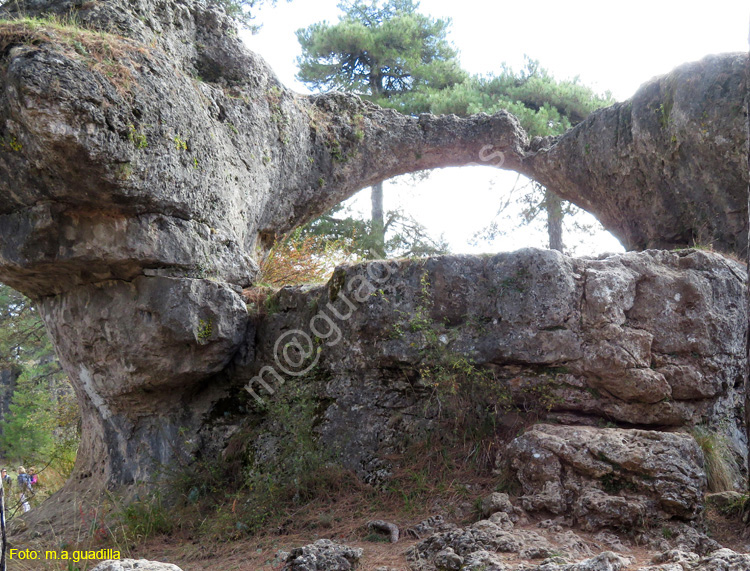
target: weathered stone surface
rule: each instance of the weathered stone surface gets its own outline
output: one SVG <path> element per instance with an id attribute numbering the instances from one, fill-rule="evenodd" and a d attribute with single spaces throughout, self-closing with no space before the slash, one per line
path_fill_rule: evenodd
<path id="1" fill-rule="evenodd" d="M 531 547 L 538 549 L 543 548 L 551 552 L 556 549 L 546 538 L 534 532 L 522 530 L 514 531 L 506 531 L 486 520 L 482 520 L 468 528 L 455 530 L 436 534 L 422 541 L 407 551 L 407 560 L 414 571 L 432 571 L 436 569 L 460 569 L 467 557 L 478 552 L 519 554 L 524 548 Z"/>
<path id="2" fill-rule="evenodd" d="M 560 564 L 552 562 L 536 567 L 533 571 L 619 571 L 626 568 L 631 563 L 630 559 L 621 556 L 612 552 L 603 552 L 595 557 L 577 563 L 567 564 Z"/>
<path id="3" fill-rule="evenodd" d="M 737 264 L 702 252 L 652 252 L 594 260 L 573 260 L 533 250 L 488 258 L 454 257 L 399 265 L 397 276 L 382 280 L 364 273 L 376 266 L 340 269 L 326 287 L 285 289 L 270 300 L 279 310 L 249 323 L 236 288 L 251 285 L 257 275 L 256 250 L 362 188 L 403 172 L 480 162 L 527 173 L 594 212 L 631 247 L 713 241 L 718 247 L 736 250 L 746 217 L 744 166 L 739 170 L 743 56 L 728 55 L 705 60 L 649 84 L 630 102 L 605 110 L 557 141 L 530 141 L 509 113 L 467 118 L 401 115 L 341 94 L 303 98 L 284 89 L 261 59 L 243 48 L 228 18 L 213 6 L 196 0 L 134 1 L 21 0 L 5 7 L 0 17 L 71 13 L 79 23 L 110 33 L 104 40 L 118 55 L 108 71 L 91 64 L 59 26 L 36 32 L 3 23 L 0 35 L 0 279 L 36 299 L 80 399 L 83 415 L 83 440 L 74 478 L 95 488 L 147 480 L 180 455 L 223 453 L 228 439 L 253 425 L 268 433 L 250 443 L 255 463 L 274 458 L 280 428 L 254 408 L 242 386 L 277 362 L 279 348 L 289 357 L 289 332 L 310 330 L 321 346 L 312 369 L 284 373 L 304 385 L 320 406 L 314 436 L 366 480 L 376 484 L 390 477 L 385 454 L 401 449 L 405 438 L 430 428 L 436 415 L 422 366 L 438 348 L 492 374 L 517 416 L 531 409 L 576 423 L 597 422 L 679 427 L 703 424 L 726 431 L 740 452 L 746 443 L 741 426 L 739 388 L 744 362 L 743 272 Z M 89 51 L 102 39 L 84 33 L 75 37 Z M 585 500 L 602 513 L 598 495 Z M 361 298 L 349 286 L 359 277 Z"/>
<path id="4" fill-rule="evenodd" d="M 293 549 L 287 558 L 283 570 L 288 571 L 350 571 L 358 568 L 359 561 L 364 551 L 360 548 L 353 548 L 325 539 L 321 539 L 312 544 Z"/>
<path id="5" fill-rule="evenodd" d="M 486 518 L 487 518 L 499 512 L 509 514 L 509 516 L 516 516 L 516 509 L 510 501 L 508 494 L 502 493 L 494 492 L 482 500 L 481 505 L 481 515 Z"/>
<path id="6" fill-rule="evenodd" d="M 497 555 L 487 551 L 477 551 L 467 556 L 464 561 L 464 566 L 462 569 L 469 571 L 505 571 L 509 568 L 504 563 Z"/>
<path id="7" fill-rule="evenodd" d="M 126 559 L 124 560 L 110 560 L 102 562 L 92 569 L 92 571 L 178 571 L 182 571 L 180 568 L 172 564 L 150 561 L 143 559 L 136 560 L 132 559 Z"/>
<path id="8" fill-rule="evenodd" d="M 407 117 L 342 94 L 302 97 L 283 88 L 263 60 L 243 48 L 232 23 L 214 3 L 185 0 L 80 3 L 72 0 L 22 0 L 3 7 L 0 18 L 61 14 L 103 35 L 53 24 L 32 29 L 23 23 L 3 22 L 0 32 L 0 279 L 38 301 L 82 404 L 84 436 L 75 477 L 117 486 L 154 473 L 152 462 L 168 462 L 178 426 L 191 438 L 209 401 L 226 394 L 226 387 L 206 384 L 207 376 L 225 367 L 244 331 L 243 315 L 231 286 L 249 286 L 257 276 L 256 247 L 268 247 L 275 237 L 321 213 L 363 187 L 400 173 L 478 161 L 483 156 L 503 156 L 504 166 L 518 166 L 527 140 L 516 119 L 507 113 L 463 119 L 431 116 Z M 174 294 L 186 293 L 185 305 L 162 306 L 162 296 L 141 293 L 165 285 Z M 214 331 L 205 342 L 195 334 L 208 309 Z M 107 44 L 105 69 L 86 55 L 100 50 Z M 128 456 L 133 468 L 121 465 Z"/>
<path id="9" fill-rule="evenodd" d="M 470 527 L 439 532 L 422 540 L 406 552 L 410 567 L 414 571 L 484 570 L 507 571 L 555 571 L 559 570 L 578 571 L 601 569 L 620 569 L 616 566 L 628 561 L 607 551 L 592 559 L 568 565 L 566 561 L 592 555 L 594 546 L 571 531 L 562 532 L 554 529 L 540 529 L 539 533 L 525 529 L 517 529 L 507 520 L 508 526 L 499 526 L 493 521 L 494 517 L 489 520 L 481 520 Z M 515 564 L 508 563 L 508 559 L 542 562 L 535 565 L 529 563 Z M 494 515 L 508 515 L 502 511 Z"/>
<path id="10" fill-rule="evenodd" d="M 77 288 L 67 293 L 44 298 L 39 305 L 48 329 L 57 342 L 59 358 L 71 377 L 82 409 L 83 438 L 78 457 L 79 478 L 92 478 L 91 486 L 106 482 L 130 483 L 151 479 L 161 466 L 169 463 L 178 455 L 190 456 L 192 449 L 172 442 L 189 440 L 189 435 L 179 439 L 177 435 L 196 423 L 205 409 L 200 396 L 192 400 L 193 407 L 185 409 L 185 394 L 196 390 L 208 377 L 224 369 L 245 337 L 248 319 L 246 307 L 239 294 L 227 285 L 207 280 L 141 276 L 131 282 L 111 281 Z"/>
<path id="11" fill-rule="evenodd" d="M 122 35 L 108 40 L 119 54 L 116 80 L 99 72 L 74 50 L 65 32 L 49 29 L 54 41 L 29 42 L 27 35 L 0 29 L 8 37 L 0 83 L 0 172 L 0 232 L 9 238 L 0 249 L 0 275 L 5 282 L 33 297 L 59 293 L 77 286 L 109 279 L 130 279 L 151 269 L 172 277 L 206 275 L 246 287 L 258 272 L 252 257 L 260 235 L 264 244 L 371 183 L 403 172 L 478 161 L 484 146 L 505 154 L 506 166 L 517 165 L 527 138 L 514 118 L 506 113 L 462 119 L 454 117 L 406 117 L 342 94 L 303 98 L 283 88 L 262 60 L 244 49 L 229 20 L 215 6 L 191 0 L 163 2 L 153 11 L 150 2 L 126 3 L 115 0 L 90 5 L 64 0 L 19 2 L 7 7 L 10 14 L 74 13 L 79 23 Z M 88 35 L 75 40 L 87 44 Z"/>
<path id="12" fill-rule="evenodd" d="M 748 220 L 747 205 L 748 168 L 745 151 L 747 95 L 745 72 L 747 52 L 708 56 L 700 61 L 682 65 L 670 73 L 647 81 L 631 99 L 594 113 L 582 123 L 559 138 L 531 142 L 539 151 L 524 160 L 523 169 L 540 182 L 592 213 L 630 249 L 671 248 L 697 244 L 711 244 L 722 251 L 740 253 L 745 252 Z"/>
<path id="13" fill-rule="evenodd" d="M 377 533 L 382 533 L 389 537 L 390 543 L 397 543 L 400 536 L 400 531 L 397 525 L 381 520 L 374 520 L 367 523 L 368 528 Z"/>
<path id="14" fill-rule="evenodd" d="M 570 514 L 583 529 L 594 530 L 603 527 L 630 529 L 647 526 L 652 519 L 676 517 L 692 520 L 700 514 L 706 483 L 702 454 L 692 435 L 638 430 L 608 429 L 546 425 L 537 425 L 508 445 L 507 457 L 523 487 L 522 506 L 529 511 L 545 510 L 555 514 Z"/>
<path id="15" fill-rule="evenodd" d="M 745 571 L 750 568 L 750 555 L 737 553 L 729 549 L 720 549 L 701 558 L 694 553 L 679 551 L 669 551 L 655 558 L 654 562 L 661 565 L 650 567 L 641 568 L 637 571 Z"/>
<path id="16" fill-rule="evenodd" d="M 429 406 L 431 380 L 417 373 L 438 354 L 462 356 L 494 375 L 499 397 L 510 399 L 509 422 L 516 422 L 528 411 L 572 424 L 610 422 L 627 425 L 688 427 L 703 423 L 729 434 L 740 456 L 744 448 L 741 394 L 745 312 L 742 302 L 744 273 L 739 265 L 703 251 L 657 252 L 619 255 L 597 260 L 571 259 L 552 251 L 525 250 L 491 257 L 450 256 L 418 262 L 392 262 L 387 273 L 378 265 L 341 268 L 324 288 L 284 288 L 267 303 L 274 310 L 258 319 L 256 336 L 235 360 L 233 374 L 266 402 L 274 399 L 254 376 L 264 365 L 276 370 L 278 379 L 266 368 L 261 376 L 274 391 L 303 386 L 322 404 L 321 422 L 316 424 L 320 441 L 367 481 L 380 482 L 390 474 L 382 456 L 399 451 L 404 439 L 426 428 L 434 415 Z M 278 351 L 296 338 L 311 357 L 292 370 Z M 647 375 L 662 380 L 664 396 L 654 403 L 653 391 L 640 381 Z M 274 454 L 265 447 L 256 447 L 256 457 L 265 462 Z M 686 505 L 673 510 L 690 512 L 696 507 L 693 498 Z M 216 442 L 214 431 L 204 431 L 205 442 Z M 691 374 L 672 375 L 670 366 Z M 658 290 L 671 292 L 668 298 L 656 296 Z M 367 269 L 382 281 L 369 278 Z M 232 422 L 245 423 L 241 415 Z"/>

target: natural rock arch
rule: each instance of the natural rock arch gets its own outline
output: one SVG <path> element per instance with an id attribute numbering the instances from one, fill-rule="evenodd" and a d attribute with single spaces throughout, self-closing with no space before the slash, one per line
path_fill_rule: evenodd
<path id="1" fill-rule="evenodd" d="M 81 402 L 84 431 L 74 479 L 92 489 L 152 479 L 158 467 L 194 453 L 190 443 L 202 417 L 226 390 L 212 375 L 226 368 L 253 329 L 238 290 L 252 283 L 257 271 L 255 247 L 316 216 L 359 189 L 398 174 L 430 168 L 479 163 L 502 152 L 503 167 L 527 174 L 601 217 L 606 226 L 631 247 L 687 245 L 707 232 L 718 247 L 741 250 L 737 234 L 747 223 L 743 194 L 748 174 L 734 151 L 744 140 L 742 112 L 730 112 L 743 101 L 742 56 L 721 56 L 698 64 L 703 91 L 719 108 L 708 107 L 713 139 L 690 136 L 689 127 L 702 120 L 701 107 L 691 106 L 690 88 L 680 86 L 697 72 L 688 65 L 670 79 L 648 84 L 633 101 L 599 112 L 559 140 L 529 140 L 514 117 L 506 113 L 469 117 L 407 117 L 342 94 L 302 97 L 284 89 L 261 59 L 242 48 L 230 22 L 216 9 L 191 0 L 124 3 L 114 0 L 80 5 L 65 1 L 14 3 L 5 16 L 72 13 L 80 25 L 107 31 L 107 35 L 51 24 L 3 23 L 0 34 L 0 279 L 36 300 Z M 692 208 L 672 208 L 689 178 Z M 684 165 L 700 148 L 702 177 Z M 722 92 L 709 89 L 721 77 Z"/>

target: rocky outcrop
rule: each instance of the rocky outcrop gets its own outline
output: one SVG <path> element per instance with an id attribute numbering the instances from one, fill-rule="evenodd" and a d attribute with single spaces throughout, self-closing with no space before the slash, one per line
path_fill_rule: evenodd
<path id="1" fill-rule="evenodd" d="M 411 571 L 462 571 L 466 570 L 487 571 L 613 571 L 619 569 L 637 569 L 641 571 L 709 571 L 746 569 L 750 557 L 724 548 L 691 526 L 653 528 L 633 538 L 633 529 L 625 528 L 622 540 L 611 533 L 601 532 L 596 535 L 580 535 L 560 524 L 561 519 L 540 521 L 534 530 L 527 523 L 522 527 L 513 525 L 508 516 L 508 512 L 519 508 L 513 506 L 512 510 L 496 512 L 488 518 L 463 528 L 446 525 L 407 550 L 406 557 Z M 651 565 L 637 567 L 635 553 L 642 562 L 644 545 L 657 553 L 651 560 Z M 660 550 L 657 544 L 667 544 Z M 668 542 L 663 535 L 667 535 L 671 538 Z M 635 544 L 626 538 L 628 534 Z"/>
<path id="2" fill-rule="evenodd" d="M 603 527 L 622 529 L 638 529 L 675 516 L 684 519 L 694 519 L 701 513 L 706 485 L 702 453 L 692 436 L 685 434 L 638 430 L 627 430 L 572 426 L 536 425 L 512 442 L 499 462 L 510 463 L 524 489 L 520 502 L 527 511 L 569 515 L 573 523 L 585 530 L 597 530 Z"/>
<path id="3" fill-rule="evenodd" d="M 58 345 L 59 358 L 71 376 L 81 407 L 83 428 L 78 465 L 85 468 L 78 477 L 93 482 L 102 481 L 126 483 L 148 481 L 176 459 L 189 459 L 194 451 L 186 440 L 178 436 L 188 426 L 195 426 L 211 401 L 205 402 L 205 391 L 197 398 L 189 393 L 197 383 L 224 369 L 245 337 L 248 318 L 246 307 L 237 292 L 227 284 L 208 280 L 142 276 L 131 281 L 110 281 L 77 288 L 67 293 L 42 299 L 39 308 L 53 339 L 67 339 L 66 343 Z"/>
<path id="4" fill-rule="evenodd" d="M 522 412 L 534 409 L 576 423 L 604 420 L 630 426 L 722 426 L 739 450 L 745 445 L 738 420 L 738 384 L 743 365 L 742 271 L 736 264 L 701 252 L 655 253 L 581 262 L 535 251 L 489 258 L 449 258 L 402 265 L 396 278 L 380 283 L 371 266 L 339 270 L 326 288 L 284 290 L 269 302 L 279 310 L 250 320 L 239 292 L 257 277 L 256 250 L 364 187 L 403 172 L 474 163 L 513 169 L 529 174 L 599 215 L 630 246 L 687 244 L 708 234 L 717 246 L 733 250 L 747 211 L 734 192 L 745 189 L 746 173 L 737 160 L 741 101 L 741 56 L 720 56 L 647 86 L 629 104 L 605 110 L 559 140 L 530 143 L 515 118 L 506 113 L 469 117 L 407 117 L 341 94 L 303 98 L 284 89 L 261 59 L 243 49 L 228 19 L 212 5 L 190 0 L 82 3 L 65 0 L 25 1 L 9 4 L 0 17 L 73 13 L 76 21 L 103 33 L 53 23 L 32 26 L 22 20 L 0 22 L 0 279 L 36 300 L 81 402 L 84 435 L 75 475 L 88 489 L 155 478 L 161 466 L 200 451 L 217 453 L 257 410 L 237 396 L 280 348 L 287 359 L 320 355 L 308 387 L 324 412 L 315 420 L 316 434 L 361 475 L 374 483 L 389 476 L 381 453 L 398 446 L 395 435 L 428 428 L 434 412 L 423 413 L 431 379 L 417 371 L 438 351 L 464 358 L 483 379 L 492 378 L 498 397 Z M 283 334 L 310 325 L 323 350 L 309 355 L 297 336 L 277 345 Z M 272 454 L 276 445 L 271 437 L 253 443 L 256 460 Z M 358 309 L 350 320 L 332 316 L 347 315 L 351 298 Z M 356 291 L 340 290 L 360 278 Z"/>
<path id="5" fill-rule="evenodd" d="M 539 150 L 524 159 L 524 170 L 541 183 L 595 215 L 628 249 L 673 248 L 688 245 L 710 245 L 722 251 L 745 254 L 747 241 L 747 197 L 748 175 L 746 147 L 747 82 L 745 76 L 747 52 L 709 56 L 700 61 L 683 65 L 668 74 L 646 82 L 631 99 L 596 112 L 558 139 L 538 140 L 531 145 Z"/>
<path id="6" fill-rule="evenodd" d="M 517 164 L 527 137 L 508 113 L 462 119 L 451 117 L 407 117 L 341 94 L 303 98 L 284 89 L 261 59 L 243 48 L 230 20 L 213 5 L 194 1 L 81 3 L 54 0 L 12 3 L 0 17 L 72 13 L 79 26 L 30 24 L 22 19 L 0 24 L 0 279 L 37 301 L 82 405 L 84 434 L 76 474 L 90 486 L 128 484 L 154 475 L 155 466 L 191 452 L 173 444 L 177 430 L 196 423 L 217 390 L 207 380 L 229 362 L 246 332 L 247 316 L 238 290 L 256 278 L 255 247 L 267 247 L 276 236 L 319 214 L 364 186 L 400 173 L 502 156 L 507 165 Z"/>
<path id="7" fill-rule="evenodd" d="M 526 139 L 515 118 L 506 113 L 462 119 L 451 117 L 407 117 L 341 94 L 304 98 L 284 89 L 261 59 L 245 50 L 236 36 L 229 35 L 233 24 L 214 7 L 190 0 L 166 2 L 153 12 L 149 3 L 135 4 L 112 1 L 81 6 L 61 0 L 42 3 L 14 3 L 10 9 L 26 14 L 74 11 L 78 22 L 110 32 L 103 40 L 93 33 L 55 25 L 35 31 L 19 23 L 1 27 L 4 67 L 0 82 L 0 168 L 5 175 L 0 183 L 0 230 L 5 237 L 0 252 L 2 279 L 34 299 L 109 279 L 130 280 L 143 274 L 170 277 L 211 277 L 242 286 L 251 284 L 258 270 L 253 257 L 259 238 L 266 243 L 372 183 L 403 172 L 480 161 L 480 150 L 489 145 L 509 165 L 518 164 Z M 100 69 L 94 62 L 104 40 L 118 57 L 114 69 Z"/>
<path id="8" fill-rule="evenodd" d="M 739 554 L 728 549 L 720 549 L 701 558 L 693 553 L 674 550 L 656 557 L 654 563 L 660 563 L 656 566 L 638 569 L 640 571 L 741 571 L 750 568 L 750 556 L 746 554 Z"/>
<path id="9" fill-rule="evenodd" d="M 266 406 L 301 390 L 317 412 L 313 425 L 322 444 L 365 480 L 376 484 L 390 475 L 385 456 L 402 449 L 403 443 L 438 422 L 441 386 L 449 393 L 454 383 L 481 383 L 485 396 L 500 409 L 499 421 L 517 432 L 531 419 L 546 418 L 555 422 L 589 427 L 536 429 L 517 442 L 515 454 L 527 456 L 537 435 L 549 449 L 540 467 L 566 471 L 549 475 L 550 482 L 569 476 L 568 462 L 588 478 L 629 478 L 628 469 L 654 477 L 638 491 L 666 498 L 655 507 L 671 515 L 693 517 L 703 488 L 702 456 L 689 435 L 632 430 L 637 427 L 685 429 L 701 424 L 728 437 L 741 464 L 745 448 L 742 414 L 745 309 L 742 303 L 744 273 L 740 266 L 717 255 L 696 251 L 631 253 L 600 259 L 569 259 L 553 251 L 529 250 L 487 257 L 451 256 L 412 262 L 403 261 L 339 268 L 326 286 L 285 288 L 266 302 L 266 313 L 255 320 L 255 336 L 240 349 L 230 374 Z M 284 438 L 271 419 L 263 424 L 263 409 L 245 392 L 246 400 L 235 400 L 236 417 L 224 416 L 202 430 L 205 447 L 236 425 L 258 426 L 265 437 L 249 445 L 256 462 L 266 465 Z M 655 466 L 646 450 L 672 455 L 684 462 L 684 476 L 665 465 Z M 568 438 L 590 438 L 591 450 L 580 444 L 551 446 Z M 573 498 L 557 497 L 559 513 Z M 621 430 L 596 429 L 607 422 Z M 683 504 L 673 497 L 682 486 Z M 615 465 L 628 466 L 621 475 Z"/>

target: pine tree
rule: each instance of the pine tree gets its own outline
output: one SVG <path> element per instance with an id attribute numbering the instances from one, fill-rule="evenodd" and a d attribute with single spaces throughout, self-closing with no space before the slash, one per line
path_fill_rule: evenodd
<path id="1" fill-rule="evenodd" d="M 303 52 L 298 60 L 299 68 L 298 79 L 319 91 L 341 90 L 355 93 L 383 106 L 392 97 L 425 90 L 440 90 L 462 82 L 467 76 L 458 63 L 456 51 L 445 38 L 451 21 L 432 18 L 419 12 L 419 3 L 412 0 L 386 0 L 386 2 L 355 0 L 350 3 L 340 3 L 339 8 L 344 12 L 337 24 L 317 23 L 296 32 Z M 369 257 L 375 257 L 390 251 L 385 237 L 388 229 L 400 225 L 406 231 L 401 233 L 402 240 L 414 235 L 420 242 L 407 250 L 418 250 L 436 254 L 445 245 L 437 245 L 432 249 L 422 233 L 424 229 L 415 221 L 398 213 L 385 213 L 383 206 L 383 186 L 381 182 L 371 189 L 372 208 L 369 229 Z"/>
<path id="2" fill-rule="evenodd" d="M 257 32 L 261 26 L 254 23 L 256 9 L 265 4 L 276 5 L 277 0 L 208 0 L 211 2 L 220 6 L 237 24 L 253 33 Z"/>
<path id="3" fill-rule="evenodd" d="M 72 469 L 77 449 L 79 413 L 74 393 L 65 374 L 56 358 L 42 321 L 31 300 L 11 288 L 0 284 L 0 368 L 12 369 L 18 374 L 0 439 L 0 452 L 4 458 L 12 458 L 26 462 L 46 463 L 52 460 L 63 472 Z"/>

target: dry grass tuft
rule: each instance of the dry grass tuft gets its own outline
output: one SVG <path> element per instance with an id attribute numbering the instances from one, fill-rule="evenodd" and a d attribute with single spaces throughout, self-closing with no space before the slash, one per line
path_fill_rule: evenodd
<path id="1" fill-rule="evenodd" d="M 691 431 L 693 436 L 703 452 L 709 492 L 719 492 L 735 490 L 735 482 L 740 481 L 740 474 L 732 452 L 727 441 L 726 437 L 705 427 L 698 426 Z"/>
<path id="2" fill-rule="evenodd" d="M 62 18 L 22 18 L 10 20 L 0 20 L 0 59 L 6 56 L 12 47 L 20 45 L 50 45 L 71 59 L 84 62 L 89 68 L 105 77 L 122 96 L 127 96 L 130 92 L 133 81 L 132 70 L 139 68 L 135 55 L 148 55 L 148 49 L 118 35 L 83 28 L 76 23 L 74 19 L 63 19 Z"/>

